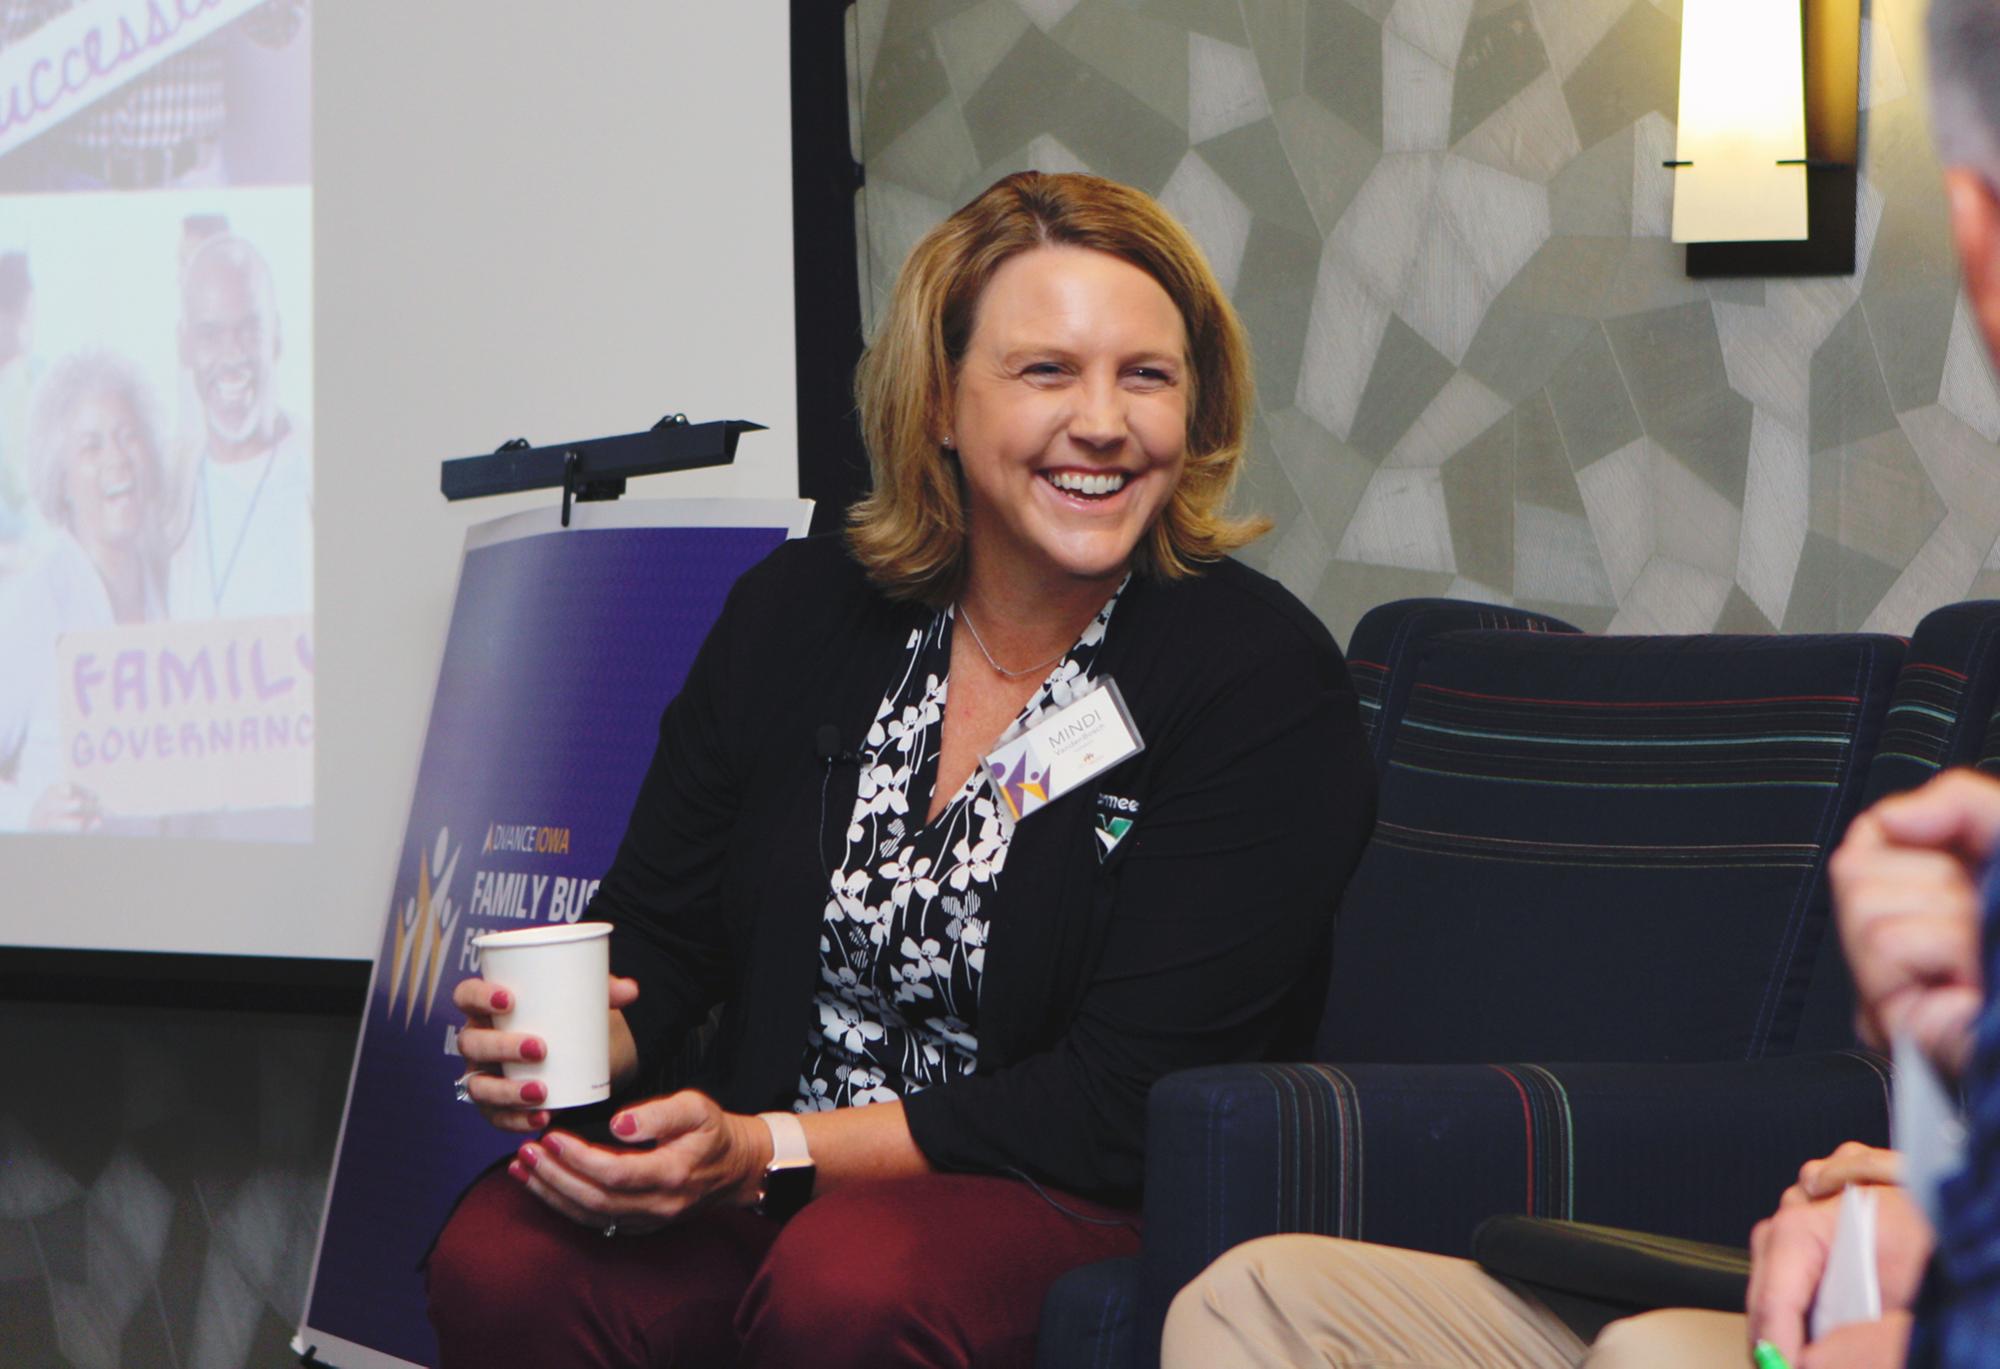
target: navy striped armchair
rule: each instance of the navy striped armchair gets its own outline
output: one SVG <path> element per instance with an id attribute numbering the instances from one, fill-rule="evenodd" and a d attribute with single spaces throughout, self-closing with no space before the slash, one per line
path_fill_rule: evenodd
<path id="1" fill-rule="evenodd" d="M 1862 802 L 1982 754 L 1999 683 L 2000 604 L 1961 605 L 1931 616 L 1910 645 L 1883 635 L 1622 638 L 1586 635 L 1543 615 L 1429 599 L 1386 605 L 1365 617 L 1349 647 L 1381 782 L 1378 827 L 1342 905 L 1314 1061 L 1195 1070 L 1160 1081 L 1150 1099 L 1144 1254 L 1072 1273 L 1050 1292 L 1040 1346 L 1043 1365 L 1149 1365 L 1170 1296 L 1224 1248 L 1274 1231 L 1317 1231 L 1463 1255 L 1481 1219 L 1520 1211 L 1736 1244 L 1805 1160 L 1848 1138 L 1885 1140 L 1888 1078 L 1882 1061 L 1853 1047 L 1846 982 L 1830 925 L 1823 862 Z"/>

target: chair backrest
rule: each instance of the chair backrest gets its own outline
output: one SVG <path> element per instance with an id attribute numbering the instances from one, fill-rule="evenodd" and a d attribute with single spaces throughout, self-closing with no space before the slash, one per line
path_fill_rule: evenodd
<path id="1" fill-rule="evenodd" d="M 1793 1050 L 1816 952 L 1828 926 L 1824 859 L 1858 805 L 1905 647 L 1889 636 L 1608 637 L 1552 632 L 1466 631 L 1437 634 L 1406 648 L 1399 706 L 1384 698 L 1378 826 L 1340 909 L 1318 1056 L 1341 1061 L 1612 1060 L 1728 1060 Z"/>
<path id="2" fill-rule="evenodd" d="M 1990 769 L 2000 760 L 2000 729 L 1994 728 L 1996 703 L 2000 703 L 2000 600 L 1958 602 L 1933 611 L 1920 622 L 1910 639 L 1877 752 L 1871 763 L 1863 803 L 1918 786 L 1946 767 L 1978 764 Z"/>
<path id="3" fill-rule="evenodd" d="M 1408 696 L 1410 673 L 1407 667 L 1416 646 L 1444 632 L 1475 629 L 1575 633 L 1580 630 L 1549 615 L 1473 601 L 1431 598 L 1394 601 L 1369 610 L 1357 624 L 1347 648 L 1346 663 L 1359 702 L 1362 725 L 1379 775 L 1387 761 L 1389 736 Z"/>
<path id="4" fill-rule="evenodd" d="M 1943 768 L 1967 764 L 2000 773 L 2000 727 L 1995 727 L 1995 706 L 2000 703 L 2000 601 L 1968 601 L 1935 609 L 1920 622 L 1910 638 L 1874 755 L 1870 760 L 1861 805 L 1863 809 L 1883 797 L 1919 786 Z M 1817 954 L 1795 1047 L 1799 1049 L 1831 1048 L 1852 1044 L 1853 990 L 1837 937 L 1826 936 Z"/>

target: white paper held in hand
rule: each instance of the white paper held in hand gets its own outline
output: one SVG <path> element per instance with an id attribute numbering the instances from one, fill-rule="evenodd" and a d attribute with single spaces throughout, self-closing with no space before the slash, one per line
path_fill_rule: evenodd
<path id="1" fill-rule="evenodd" d="M 1851 1184 L 1843 1190 L 1834 1239 L 1809 1317 L 1810 1339 L 1815 1342 L 1843 1325 L 1880 1319 L 1882 1310 L 1877 1264 L 1877 1195 L 1872 1187 Z"/>
<path id="2" fill-rule="evenodd" d="M 1897 1035 L 1891 1044 L 1894 1073 L 1891 1120 L 1891 1142 L 1902 1157 L 1903 1184 L 1934 1230 L 1939 1226 L 1939 1193 L 1941 1185 L 1963 1167 L 1966 1129 L 1954 1098 L 1930 1060 L 1910 1035 Z"/>
<path id="3" fill-rule="evenodd" d="M 541 1037 L 548 1052 L 543 1060 L 504 1063 L 501 1073 L 510 1080 L 543 1082 L 549 1092 L 542 1106 L 554 1110 L 601 1101 L 609 1096 L 609 922 L 583 922 L 484 934 L 475 938 L 482 979 L 508 989 L 514 1005 L 493 1020 L 498 1029 Z"/>

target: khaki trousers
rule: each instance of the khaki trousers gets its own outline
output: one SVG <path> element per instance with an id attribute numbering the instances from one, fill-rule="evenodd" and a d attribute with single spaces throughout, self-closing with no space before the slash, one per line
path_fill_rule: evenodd
<path id="1" fill-rule="evenodd" d="M 1713 1365 L 1737 1369 L 1750 1363 L 1743 1315 L 1687 1309 L 1654 1312 L 1612 1323 L 1587 1345 L 1539 1302 L 1485 1273 L 1472 1261 L 1353 1241 L 1306 1235 L 1282 1235 L 1252 1241 L 1225 1253 L 1175 1298 L 1166 1323 L 1162 1369 L 1232 1369 L 1237 1366 L 1340 1366 L 1346 1369 L 1698 1369 Z"/>

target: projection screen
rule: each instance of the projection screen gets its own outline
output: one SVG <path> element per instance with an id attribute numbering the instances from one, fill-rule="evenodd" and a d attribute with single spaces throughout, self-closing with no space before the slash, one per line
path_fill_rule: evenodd
<path id="1" fill-rule="evenodd" d="M 437 462 L 521 435 L 548 442 L 642 428 L 669 411 L 763 421 L 731 469 L 638 484 L 635 496 L 795 494 L 786 14 L 776 0 L 740 5 L 342 0 L 0 0 L 0 946 L 361 958 L 380 927 L 465 527 L 536 503 L 534 495 L 447 508 L 436 491 Z"/>

